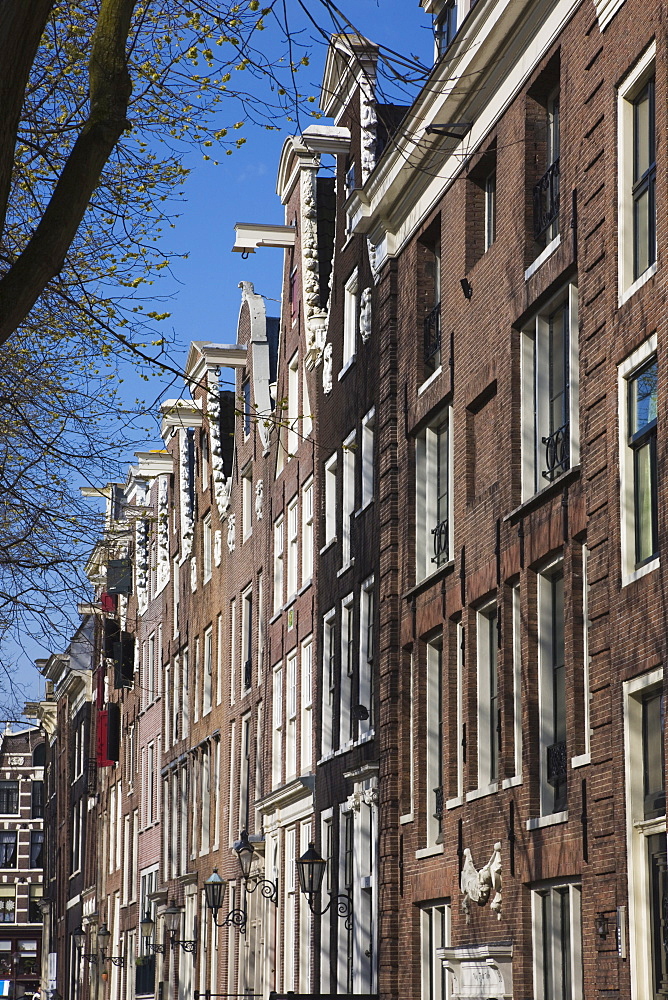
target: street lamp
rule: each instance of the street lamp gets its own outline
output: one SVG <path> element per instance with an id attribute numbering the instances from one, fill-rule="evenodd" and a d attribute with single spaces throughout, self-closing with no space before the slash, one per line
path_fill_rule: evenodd
<path id="1" fill-rule="evenodd" d="M 172 951 L 177 944 L 181 947 L 183 951 L 193 953 L 196 951 L 197 943 L 197 939 L 187 940 L 178 940 L 176 936 L 180 927 L 181 907 L 177 906 L 173 898 L 169 907 L 167 907 L 164 913 L 165 924 L 170 936 L 170 944 Z"/>
<path id="2" fill-rule="evenodd" d="M 246 914 L 244 909 L 232 909 L 222 922 L 218 922 L 217 917 L 218 911 L 222 908 L 228 882 L 219 876 L 217 868 L 214 868 L 213 873 L 204 883 L 206 906 L 212 913 L 214 924 L 219 927 L 232 925 L 238 927 L 240 933 L 245 933 L 246 923 Z"/>
<path id="3" fill-rule="evenodd" d="M 112 933 L 108 930 L 106 923 L 103 923 L 97 931 L 97 936 L 98 948 L 102 963 L 108 961 L 118 967 L 124 967 L 124 956 L 107 956 L 106 951 Z"/>
<path id="4" fill-rule="evenodd" d="M 255 851 L 253 846 L 250 842 L 247 831 L 243 830 L 240 835 L 240 840 L 235 843 L 233 848 L 239 860 L 246 891 L 252 894 L 259 885 L 261 895 L 271 901 L 278 907 L 278 878 L 275 882 L 265 878 L 261 878 L 259 874 L 251 874 L 250 870 Z"/>
<path id="5" fill-rule="evenodd" d="M 315 848 L 315 844 L 311 841 L 307 850 L 297 861 L 297 866 L 300 890 L 306 896 L 309 908 L 314 914 L 321 915 L 327 912 L 335 901 L 337 914 L 340 918 L 345 918 L 345 927 L 349 930 L 352 926 L 352 908 L 350 896 L 346 893 L 340 894 L 329 893 L 330 901 L 324 909 L 318 911 L 314 907 L 314 897 L 320 893 L 327 862 L 323 859 Z"/>
<path id="6" fill-rule="evenodd" d="M 140 928 L 141 934 L 144 940 L 144 945 L 147 951 L 163 954 L 165 953 L 165 945 L 152 943 L 155 929 L 155 923 L 148 909 L 140 923 Z"/>
<path id="7" fill-rule="evenodd" d="M 86 941 L 86 934 L 81 925 L 77 925 L 71 934 L 80 958 L 85 960 L 90 963 L 97 964 L 98 958 L 97 953 L 87 953 L 83 951 Z"/>

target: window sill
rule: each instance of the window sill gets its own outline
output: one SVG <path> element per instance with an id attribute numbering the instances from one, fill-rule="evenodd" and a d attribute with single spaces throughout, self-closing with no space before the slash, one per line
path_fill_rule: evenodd
<path id="1" fill-rule="evenodd" d="M 564 823 L 568 821 L 568 810 L 567 810 L 543 816 L 531 818 L 526 821 L 526 829 L 530 831 L 544 828 Z"/>
<path id="2" fill-rule="evenodd" d="M 327 541 L 323 547 L 319 550 L 319 554 L 322 555 L 329 549 L 335 545 L 337 541 L 337 537 L 335 536 L 328 541 Z"/>
<path id="3" fill-rule="evenodd" d="M 499 789 L 499 785 L 498 782 L 491 782 L 491 783 L 466 793 L 466 802 L 474 801 L 488 796 L 497 793 Z"/>
<path id="4" fill-rule="evenodd" d="M 414 822 L 414 816 L 413 812 L 409 812 L 411 813 L 404 814 L 399 817 L 399 821 L 400 825 L 405 825 Z"/>
<path id="5" fill-rule="evenodd" d="M 355 741 L 349 741 L 343 746 L 331 751 L 324 755 L 316 762 L 318 766 L 331 760 L 347 753 L 352 749 L 369 742 L 375 737 L 375 730 L 372 728 Z"/>
<path id="6" fill-rule="evenodd" d="M 523 782 L 522 775 L 518 775 L 502 780 L 502 789 L 509 789 L 521 786 Z"/>
<path id="7" fill-rule="evenodd" d="M 210 574 L 203 579 L 203 585 L 205 585 L 210 582 L 211 578 L 212 578 Z"/>
<path id="8" fill-rule="evenodd" d="M 285 611 L 293 606 L 297 599 L 297 594 L 296 592 L 291 595 L 288 598 L 281 611 Z"/>
<path id="9" fill-rule="evenodd" d="M 355 363 L 356 359 L 356 355 L 354 353 L 346 362 L 342 368 L 339 372 L 337 378 L 339 382 L 346 374 Z"/>
<path id="10" fill-rule="evenodd" d="M 443 844 L 442 844 L 416 850 L 415 853 L 415 857 L 417 860 L 444 854 L 444 849 Z"/>
<path id="11" fill-rule="evenodd" d="M 657 271 L 656 261 L 626 289 L 619 295 L 618 304 L 619 308 L 632 297 Z"/>
<path id="12" fill-rule="evenodd" d="M 454 570 L 454 559 L 446 563 L 429 575 L 404 592 L 403 597 L 405 600 L 409 600 L 428 588 L 448 573 Z"/>
<path id="13" fill-rule="evenodd" d="M 591 763 L 591 755 L 589 751 L 585 753 L 580 755 L 574 756 L 571 760 L 571 767 L 574 769 L 587 765 Z"/>
<path id="14" fill-rule="evenodd" d="M 273 624 L 280 619 L 282 613 L 282 609 L 279 608 L 269 620 L 269 624 L 271 625 Z"/>
<path id="15" fill-rule="evenodd" d="M 353 516 L 356 518 L 362 515 L 371 504 L 373 503 L 374 497 L 370 497 L 357 511 L 355 511 Z"/>
<path id="16" fill-rule="evenodd" d="M 354 566 L 355 560 L 353 556 L 348 562 L 337 571 L 337 578 L 340 578 Z"/>
<path id="17" fill-rule="evenodd" d="M 660 558 L 657 556 L 641 567 L 629 574 L 622 575 L 622 588 L 626 587 L 659 568 L 660 564 Z"/>
<path id="18" fill-rule="evenodd" d="M 304 583 L 300 589 L 297 594 L 298 597 L 302 595 L 311 587 L 312 583 L 312 576 Z"/>
<path id="19" fill-rule="evenodd" d="M 561 234 L 559 233 L 545 248 L 541 253 L 527 269 L 524 274 L 525 281 L 529 280 L 540 268 L 546 261 L 558 248 L 561 242 Z"/>
<path id="20" fill-rule="evenodd" d="M 524 501 L 503 518 L 504 522 L 516 523 L 524 516 L 530 513 L 553 495 L 566 487 L 579 476 L 580 466 L 576 465 L 560 475 L 545 487 Z"/>
<path id="21" fill-rule="evenodd" d="M 252 529 L 251 529 L 243 536 L 242 541 L 242 545 L 246 543 L 252 536 Z"/>
<path id="22" fill-rule="evenodd" d="M 437 369 L 418 387 L 417 393 L 418 397 L 424 393 L 431 385 L 434 382 L 438 379 L 442 372 L 442 365 L 439 365 Z"/>
<path id="23" fill-rule="evenodd" d="M 445 805 L 446 810 L 450 810 L 458 807 L 464 804 L 464 796 L 457 796 L 450 799 L 446 800 Z"/>

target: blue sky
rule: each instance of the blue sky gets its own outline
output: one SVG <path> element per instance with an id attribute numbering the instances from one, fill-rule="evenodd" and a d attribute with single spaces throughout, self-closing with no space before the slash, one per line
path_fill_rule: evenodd
<path id="1" fill-rule="evenodd" d="M 280 292 L 282 254 L 274 250 L 260 250 L 246 260 L 231 252 L 235 222 L 283 223 L 283 208 L 275 192 L 278 158 L 285 138 L 297 130 L 294 124 L 284 120 L 280 131 L 270 132 L 250 126 L 244 130 L 247 142 L 231 156 L 222 156 L 219 165 L 204 161 L 200 154 L 190 153 L 186 161 L 192 172 L 187 182 L 183 207 L 175 229 L 169 231 L 169 247 L 188 256 L 173 263 L 172 274 L 157 291 L 172 296 L 160 309 L 172 313 L 168 322 L 182 348 L 179 357 L 182 364 L 191 340 L 208 340 L 224 343 L 234 343 L 240 298 L 239 281 L 253 281 L 256 291 L 268 297 L 268 312 L 278 311 Z M 404 54 L 417 56 L 429 67 L 433 49 L 430 19 L 414 0 L 339 0 L 339 6 L 367 38 Z M 149 401 L 176 395 L 181 386 L 168 387 L 169 379 L 155 376 L 147 383 L 129 373 L 124 378 L 128 399 L 138 397 Z M 41 698 L 44 683 L 30 659 L 47 653 L 28 643 L 29 656 L 17 654 L 18 677 L 26 699 Z M 318 94 L 327 49 L 319 39 L 312 47 L 308 75 L 301 82 L 308 93 Z M 146 447 L 160 447 L 157 413 L 154 433 L 147 436 Z M 224 126 L 234 121 L 236 112 L 223 108 Z M 305 43 L 314 32 L 307 26 L 299 38 Z M 315 16 L 320 8 L 316 2 L 310 7 Z M 331 26 L 322 22 L 320 26 L 329 32 Z M 310 123 L 304 118 L 302 127 Z"/>

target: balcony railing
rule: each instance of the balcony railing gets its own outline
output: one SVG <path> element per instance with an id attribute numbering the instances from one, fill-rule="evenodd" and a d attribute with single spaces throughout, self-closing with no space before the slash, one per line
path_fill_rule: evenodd
<path id="1" fill-rule="evenodd" d="M 541 475 L 550 482 L 560 474 L 568 470 L 570 462 L 569 445 L 569 423 L 567 422 L 546 437 L 542 437 L 542 442 L 545 446 L 545 468 Z"/>
<path id="2" fill-rule="evenodd" d="M 449 551 L 449 524 L 448 519 L 443 519 L 430 531 L 433 536 L 433 549 L 434 553 L 431 562 L 439 566 L 448 559 Z"/>
<path id="3" fill-rule="evenodd" d="M 430 312 L 425 318 L 424 323 L 424 364 L 434 369 L 440 364 L 441 337 L 440 306 L 440 301 Z"/>
<path id="4" fill-rule="evenodd" d="M 561 741 L 547 747 L 547 782 L 555 788 L 563 783 L 567 776 L 567 754 L 565 741 Z"/>
<path id="5" fill-rule="evenodd" d="M 559 157 L 548 168 L 545 173 L 533 188 L 534 228 L 534 236 L 537 241 L 547 232 L 554 223 L 558 221 L 559 211 Z"/>

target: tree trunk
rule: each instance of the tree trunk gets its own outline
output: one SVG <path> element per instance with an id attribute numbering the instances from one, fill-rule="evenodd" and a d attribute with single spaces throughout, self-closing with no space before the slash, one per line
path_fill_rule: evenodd
<path id="1" fill-rule="evenodd" d="M 127 112 L 132 86 L 127 64 L 126 51 L 132 15 L 137 0 L 102 0 L 96 28 L 93 36 L 89 67 L 90 97 L 89 116 L 80 133 L 63 168 L 48 205 L 31 239 L 14 264 L 0 281 L 0 345 L 4 343 L 27 316 L 46 285 L 60 270 L 107 161 L 124 130 L 128 127 Z M 40 5 L 34 0 L 30 0 L 30 7 Z"/>

